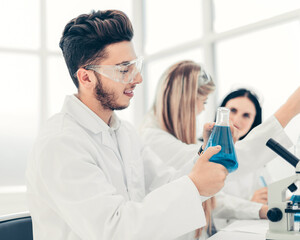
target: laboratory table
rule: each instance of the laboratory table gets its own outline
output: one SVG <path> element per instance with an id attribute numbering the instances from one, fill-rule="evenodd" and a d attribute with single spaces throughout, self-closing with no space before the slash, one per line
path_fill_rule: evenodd
<path id="1" fill-rule="evenodd" d="M 211 240 L 265 240 L 265 234 L 248 233 L 244 232 L 234 232 L 222 231 L 222 230 L 220 231 L 208 239 Z"/>
<path id="2" fill-rule="evenodd" d="M 209 238 L 209 240 L 265 240 L 266 233 L 268 229 L 268 221 L 266 220 L 237 220 L 226 227 L 217 232 L 217 233 Z"/>

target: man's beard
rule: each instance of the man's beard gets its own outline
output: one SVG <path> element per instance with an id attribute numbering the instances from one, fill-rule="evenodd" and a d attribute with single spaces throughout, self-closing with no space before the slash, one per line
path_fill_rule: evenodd
<path id="1" fill-rule="evenodd" d="M 106 91 L 103 87 L 100 77 L 99 78 L 98 74 L 95 74 L 95 75 L 97 79 L 97 83 L 95 89 L 95 95 L 96 99 L 100 102 L 104 109 L 109 109 L 113 111 L 116 110 L 122 110 L 128 107 L 128 105 L 126 106 L 122 106 L 117 104 L 116 101 L 117 98 L 115 93 L 113 92 Z"/>

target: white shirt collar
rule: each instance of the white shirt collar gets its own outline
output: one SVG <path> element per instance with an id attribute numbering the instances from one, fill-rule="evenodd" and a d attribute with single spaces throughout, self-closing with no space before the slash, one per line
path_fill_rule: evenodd
<path id="1" fill-rule="evenodd" d="M 63 112 L 69 115 L 76 120 L 79 124 L 88 129 L 96 134 L 103 131 L 116 130 L 120 127 L 121 122 L 115 113 L 112 114 L 110 121 L 109 126 L 98 116 L 82 102 L 74 95 L 68 95 L 70 96 L 66 96 L 62 111 Z"/>

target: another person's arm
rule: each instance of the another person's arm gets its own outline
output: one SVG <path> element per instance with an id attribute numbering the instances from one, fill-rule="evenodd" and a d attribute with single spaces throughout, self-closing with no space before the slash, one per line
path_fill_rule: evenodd
<path id="1" fill-rule="evenodd" d="M 266 214 L 267 214 L 268 206 L 260 203 L 254 202 L 230 195 L 223 192 L 220 192 L 215 196 L 216 200 L 216 207 L 213 212 L 214 216 L 214 217 L 218 218 L 231 219 L 265 219 L 267 218 Z"/>
<path id="2" fill-rule="evenodd" d="M 298 114 L 300 113 L 300 87 L 298 87 L 293 93 L 282 106 L 278 109 L 274 115 L 282 126 L 284 129 L 288 123 Z"/>
<path id="3" fill-rule="evenodd" d="M 251 199 L 251 201 L 260 203 L 265 204 L 267 204 L 268 200 L 268 188 L 266 187 L 262 187 L 264 188 L 261 188 L 255 191 Z"/>

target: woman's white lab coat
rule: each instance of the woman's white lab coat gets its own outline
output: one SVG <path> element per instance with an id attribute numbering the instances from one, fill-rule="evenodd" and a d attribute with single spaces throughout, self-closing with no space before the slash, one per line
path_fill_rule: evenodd
<path id="1" fill-rule="evenodd" d="M 236 142 L 235 147 L 239 164 L 240 165 L 238 171 L 231 173 L 226 180 L 226 183 L 223 189 L 224 192 L 250 200 L 256 190 L 263 187 L 260 180 L 260 175 L 268 174 L 264 170 L 264 166 L 269 162 L 278 156 L 266 146 L 266 143 L 271 137 L 281 143 L 284 147 L 289 148 L 293 146 L 293 144 L 278 121 L 274 116 L 271 117 L 255 128 L 241 141 Z"/>
<path id="2" fill-rule="evenodd" d="M 216 218 L 255 219 L 259 219 L 259 211 L 262 204 L 249 201 L 249 196 L 250 192 L 253 194 L 255 183 L 253 183 L 253 175 L 256 175 L 256 171 L 264 166 L 269 161 L 276 157 L 276 154 L 272 152 L 269 148 L 265 146 L 268 139 L 272 137 L 284 145 L 282 146 L 289 147 L 292 143 L 284 131 L 282 127 L 276 118 L 273 116 L 259 126 L 252 130 L 250 134 L 243 140 L 236 143 L 235 146 L 239 167 L 237 171 L 229 174 L 226 180 L 225 186 L 221 192 L 216 197 L 217 206 L 213 213 Z M 141 134 L 142 138 L 147 145 L 151 147 L 154 152 L 169 165 L 179 169 L 188 161 L 196 157 L 201 144 L 185 144 L 167 132 L 161 129 L 154 116 L 152 111 L 147 116 L 141 128 Z"/>
<path id="3" fill-rule="evenodd" d="M 38 240 L 111 240 L 115 239 L 130 240 L 136 240 L 173 239 L 202 226 L 206 224 L 202 206 L 202 201 L 195 186 L 189 178 L 183 175 L 189 172 L 194 164 L 190 161 L 180 173 L 173 168 L 166 168 L 159 158 L 148 148 L 144 147 L 132 126 L 121 121 L 114 115 L 109 127 L 93 112 L 74 96 L 67 96 L 62 111 L 47 122 L 39 136 L 28 163 L 26 175 L 29 207 L 33 222 L 34 238 Z"/>

